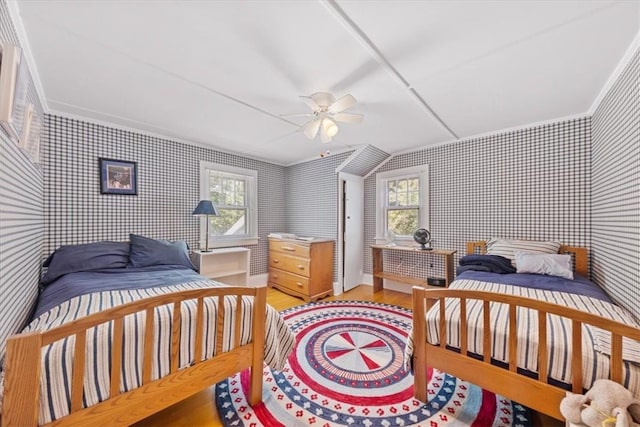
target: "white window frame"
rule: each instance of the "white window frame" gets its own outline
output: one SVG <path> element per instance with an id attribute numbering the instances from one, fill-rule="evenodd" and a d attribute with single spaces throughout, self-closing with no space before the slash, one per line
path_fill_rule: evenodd
<path id="1" fill-rule="evenodd" d="M 419 178 L 420 194 L 419 219 L 419 227 L 424 228 L 430 231 L 430 223 L 429 212 L 430 208 L 429 201 L 429 168 L 427 164 L 419 166 L 399 169 L 378 173 L 376 175 L 376 243 L 380 244 L 385 243 L 385 235 L 387 228 L 386 202 L 387 200 L 387 181 L 392 180 L 416 176 Z M 413 242 L 413 236 L 397 236 L 395 240 L 405 244 Z"/>
<path id="2" fill-rule="evenodd" d="M 253 245 L 258 243 L 258 208 L 257 185 L 257 171 L 249 169 L 202 161 L 200 163 L 200 198 L 205 200 L 209 198 L 209 171 L 221 172 L 243 176 L 246 180 L 247 210 L 247 234 L 243 235 L 221 236 L 209 235 L 209 247 L 214 248 L 249 245 Z M 200 233 L 201 247 L 204 247 L 207 217 L 202 217 L 200 223 Z"/>

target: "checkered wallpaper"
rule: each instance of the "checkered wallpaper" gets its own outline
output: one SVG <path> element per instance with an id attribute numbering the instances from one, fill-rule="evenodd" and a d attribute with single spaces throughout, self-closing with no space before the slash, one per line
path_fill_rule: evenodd
<path id="1" fill-rule="evenodd" d="M 201 160 L 256 170 L 258 174 L 259 244 L 248 246 L 251 251 L 251 275 L 267 273 L 268 245 L 267 234 L 272 231 L 285 229 L 285 167 L 214 150 L 62 117 L 47 115 L 46 120 L 49 142 L 44 148 L 45 223 L 46 227 L 44 257 L 62 244 L 75 244 L 103 240 L 126 240 L 131 232 L 151 237 L 186 240 L 190 247 L 197 248 L 199 232 L 199 218 L 191 215 L 199 199 L 199 164 Z M 138 162 L 138 196 L 100 194 L 98 157 Z"/>
<path id="2" fill-rule="evenodd" d="M 430 172 L 430 224 L 433 247 L 457 250 L 456 260 L 465 253 L 465 241 L 487 239 L 491 237 L 522 238 L 538 240 L 555 239 L 568 244 L 588 247 L 590 243 L 590 140 L 590 118 L 584 117 L 467 140 L 394 156 L 376 172 L 428 164 Z M 385 270 L 424 277 L 443 277 L 442 263 L 431 255 L 394 255 L 385 256 Z M 376 177 L 373 173 L 365 182 L 365 272 L 371 273 L 371 251 L 369 247 L 375 235 L 375 193 Z"/>
<path id="3" fill-rule="evenodd" d="M 337 245 L 336 247 L 338 228 L 338 196 L 339 192 L 336 168 L 349 157 L 352 152 L 347 152 L 287 167 L 286 188 L 287 199 L 286 208 L 286 217 L 287 231 L 302 236 L 313 236 L 334 239 L 334 281 L 337 281 Z"/>
<path id="4" fill-rule="evenodd" d="M 0 129 L 0 296 L 0 359 L 4 358 L 6 337 L 21 330 L 29 316 L 37 295 L 40 266 L 40 258 L 43 242 L 43 204 L 42 173 L 39 166 L 33 163 L 28 155 Z M 6 1 L 0 1 L 0 41 L 20 46 L 15 28 L 10 18 Z M 28 85 L 27 100 L 33 104 L 37 113 L 42 117 L 42 106 L 31 80 Z"/>
<path id="5" fill-rule="evenodd" d="M 640 53 L 639 49 L 596 110 L 592 119 L 593 144 L 592 157 L 592 266 L 593 279 L 605 289 L 618 303 L 633 312 L 640 320 L 640 308 L 637 302 L 640 297 Z"/>

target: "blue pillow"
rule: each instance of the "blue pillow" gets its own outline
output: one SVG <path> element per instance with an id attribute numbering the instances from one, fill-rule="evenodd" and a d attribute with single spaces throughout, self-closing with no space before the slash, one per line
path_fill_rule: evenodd
<path id="1" fill-rule="evenodd" d="M 129 256 L 130 266 L 136 268 L 157 265 L 176 265 L 195 270 L 188 254 L 188 247 L 184 241 L 171 242 L 166 240 L 157 240 L 134 234 L 130 234 L 130 251 Z"/>
<path id="2" fill-rule="evenodd" d="M 46 274 L 41 280 L 41 285 L 47 285 L 66 274 L 83 271 L 89 271 L 114 268 L 126 268 L 129 262 L 129 243 L 125 242 L 116 242 L 103 241 L 91 243 L 74 245 L 65 245 L 58 248 L 45 262 L 43 266 L 48 267 Z"/>

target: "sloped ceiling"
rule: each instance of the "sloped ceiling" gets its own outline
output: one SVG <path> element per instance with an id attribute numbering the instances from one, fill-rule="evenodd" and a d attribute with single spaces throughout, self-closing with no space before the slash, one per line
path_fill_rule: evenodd
<path id="1" fill-rule="evenodd" d="M 328 150 L 338 152 L 368 143 L 390 154 L 488 132 L 587 112 L 640 29 L 640 1 L 174 1 L 18 1 L 17 6 L 50 112 L 79 116 L 203 144 L 284 165 L 312 158 Z M 280 115 L 309 112 L 298 96 L 327 90 L 338 96 L 351 92 L 360 102 L 348 111 L 365 114 L 362 125 L 341 124 L 339 134 L 328 144 L 307 140 L 297 129 L 306 122 L 304 118 L 284 118 Z"/>

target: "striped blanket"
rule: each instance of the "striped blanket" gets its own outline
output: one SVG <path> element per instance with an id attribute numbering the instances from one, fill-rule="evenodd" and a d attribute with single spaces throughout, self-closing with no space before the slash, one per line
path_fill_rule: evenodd
<path id="1" fill-rule="evenodd" d="M 31 322 L 23 332 L 48 330 L 68 322 L 115 306 L 166 293 L 224 285 L 207 280 L 146 289 L 107 291 L 88 294 L 73 298 L 45 312 Z M 43 348 L 39 423 L 43 424 L 69 414 L 72 357 L 71 353 L 76 337 L 70 337 Z M 87 407 L 109 398 L 111 337 L 112 323 L 107 323 L 88 330 L 83 405 Z M 123 360 L 121 383 L 121 393 L 141 386 L 145 316 L 144 312 L 124 317 Z M 294 345 L 295 337 L 277 311 L 267 305 L 264 361 L 273 369 L 282 369 Z M 152 370 L 152 381 L 170 373 L 171 324 L 173 308 L 171 304 L 156 308 L 154 327 L 155 333 L 153 352 L 156 356 Z M 223 353 L 241 345 L 246 344 L 252 340 L 251 331 L 253 298 L 244 296 L 242 302 L 241 343 L 234 343 L 232 324 L 234 320 L 236 297 L 225 297 L 223 346 Z M 189 367 L 194 361 L 196 299 L 181 302 L 182 321 L 181 325 L 182 335 L 179 354 L 179 368 Z M 216 319 L 218 307 L 217 296 L 204 299 L 205 303 L 202 360 L 215 356 L 216 340 Z"/>
<path id="2" fill-rule="evenodd" d="M 451 284 L 450 289 L 457 289 L 483 291 L 520 296 L 549 302 L 595 314 L 630 325 L 637 325 L 632 316 L 623 309 L 608 302 L 572 293 L 544 290 L 472 280 L 464 280 L 458 279 Z M 582 336 L 583 370 L 584 387 L 588 390 L 597 378 L 608 378 L 611 346 L 609 333 L 593 326 L 583 324 Z M 571 320 L 554 315 L 548 315 L 548 325 L 549 377 L 566 384 L 571 384 Z M 519 307 L 517 311 L 517 338 L 518 342 L 517 367 L 537 374 L 538 341 L 538 324 L 537 311 Z M 494 360 L 507 363 L 509 359 L 508 336 L 509 312 L 508 305 L 500 303 L 490 303 L 492 340 L 491 356 Z M 624 339 L 623 344 L 623 384 L 636 395 L 640 397 L 640 342 Z M 468 351 L 480 355 L 484 355 L 483 342 L 483 303 L 478 300 L 467 300 L 468 336 Z M 460 348 L 460 304 L 458 299 L 447 299 L 445 303 L 446 311 L 447 345 Z M 439 344 L 439 309 L 437 304 L 427 312 L 427 341 L 432 344 Z M 409 366 L 414 347 L 413 335 L 410 334 L 405 351 L 405 365 Z"/>

